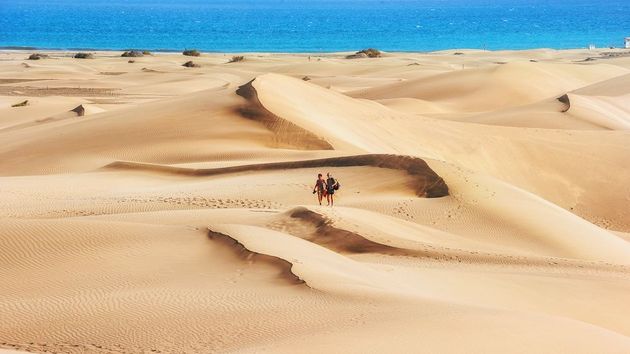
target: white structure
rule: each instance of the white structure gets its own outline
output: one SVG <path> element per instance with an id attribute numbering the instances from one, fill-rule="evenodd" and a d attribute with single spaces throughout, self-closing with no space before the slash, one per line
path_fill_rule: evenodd
<path id="1" fill-rule="evenodd" d="M 630 37 L 626 37 L 625 40 L 625 48 L 630 49 Z"/>

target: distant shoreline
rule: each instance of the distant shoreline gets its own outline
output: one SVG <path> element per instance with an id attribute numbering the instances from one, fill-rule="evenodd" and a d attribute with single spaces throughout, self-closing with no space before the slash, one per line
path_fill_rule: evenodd
<path id="1" fill-rule="evenodd" d="M 272 54 L 285 54 L 304 55 L 315 54 L 317 55 L 353 53 L 364 48 L 359 48 L 337 51 L 246 51 L 223 51 L 207 50 L 195 48 L 171 49 L 124 48 L 119 49 L 109 48 L 84 48 L 80 47 L 62 48 L 37 47 L 29 46 L 0 46 L 0 52 L 13 51 L 38 51 L 61 52 L 75 52 L 79 51 L 100 52 L 121 52 L 133 50 L 145 51 L 149 51 L 153 53 L 180 53 L 186 49 L 198 49 L 201 53 L 214 54 L 255 54 L 259 53 Z M 448 48 L 428 51 L 424 50 L 411 51 L 407 50 L 380 50 L 386 53 L 396 53 L 425 54 L 452 51 L 496 52 L 508 51 L 511 52 L 520 52 L 536 50 L 570 51 L 577 50 L 591 50 L 585 47 L 571 48 L 560 48 L 538 47 L 537 48 L 517 49 L 491 49 L 469 48 Z M 619 47 L 597 47 L 593 50 L 630 50 L 630 49 Z"/>

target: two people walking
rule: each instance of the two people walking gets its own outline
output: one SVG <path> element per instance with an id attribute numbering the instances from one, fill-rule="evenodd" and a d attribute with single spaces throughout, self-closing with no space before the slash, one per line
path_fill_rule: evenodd
<path id="1" fill-rule="evenodd" d="M 329 207 L 334 205 L 334 194 L 340 187 L 340 183 L 329 173 L 327 173 L 327 177 L 325 180 L 322 175 L 323 174 L 319 173 L 313 190 L 313 194 L 317 194 L 319 204 L 322 205 L 322 201 L 325 196 Z"/>

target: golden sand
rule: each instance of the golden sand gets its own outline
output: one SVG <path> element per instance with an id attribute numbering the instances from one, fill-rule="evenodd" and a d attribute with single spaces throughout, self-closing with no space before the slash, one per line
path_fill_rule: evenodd
<path id="1" fill-rule="evenodd" d="M 182 67 L 188 58 L 178 54 L 154 54 L 129 61 L 116 52 L 97 52 L 94 59 L 72 59 L 72 53 L 50 52 L 47 60 L 27 61 L 28 52 L 0 51 L 0 351 L 95 353 L 181 352 L 380 353 L 407 352 L 448 353 L 629 353 L 630 341 L 630 57 L 585 60 L 599 52 L 534 50 L 513 52 L 449 51 L 422 54 L 390 53 L 379 59 L 345 59 L 343 53 L 322 55 L 246 54 L 244 62 L 228 63 L 230 55 L 205 54 L 193 60 L 199 67 Z M 331 172 L 341 183 L 333 208 L 318 205 L 312 190 L 317 173 Z"/>

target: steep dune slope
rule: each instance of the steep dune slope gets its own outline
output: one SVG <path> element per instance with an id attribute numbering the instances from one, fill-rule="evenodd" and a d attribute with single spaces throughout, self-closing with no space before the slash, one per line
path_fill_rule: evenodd
<path id="1" fill-rule="evenodd" d="M 305 129 L 317 134 L 331 143 L 335 149 L 357 152 L 391 152 L 389 141 L 383 141 L 379 136 L 380 129 L 390 118 L 384 115 L 378 116 L 374 113 L 374 109 L 381 109 L 379 105 L 371 102 L 354 100 L 342 94 L 288 77 L 276 74 L 267 74 L 257 77 L 251 84 L 257 92 L 257 97 L 265 108 L 278 116 L 286 119 Z M 352 128 L 357 124 L 356 117 L 362 117 L 361 130 Z M 311 107 L 316 105 L 318 109 L 312 112 Z M 345 116 L 347 119 L 338 119 Z"/>

